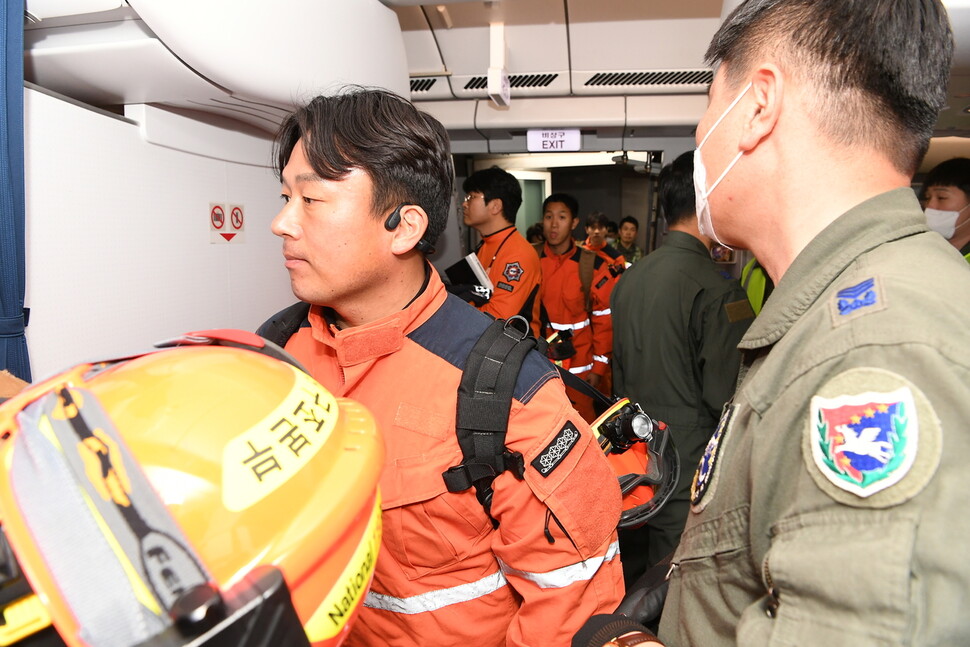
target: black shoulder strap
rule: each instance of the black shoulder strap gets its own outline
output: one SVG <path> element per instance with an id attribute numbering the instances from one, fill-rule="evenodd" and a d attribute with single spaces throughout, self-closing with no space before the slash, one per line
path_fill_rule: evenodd
<path id="1" fill-rule="evenodd" d="M 298 302 L 280 311 L 261 324 L 255 333 L 283 348 L 289 339 L 301 326 L 308 316 L 310 304 L 303 302 Z"/>
<path id="2" fill-rule="evenodd" d="M 459 492 L 475 486 L 477 497 L 489 516 L 492 496 L 492 480 L 507 469 L 520 479 L 524 476 L 524 459 L 520 453 L 507 450 L 505 440 L 514 387 L 526 355 L 541 343 L 530 334 L 529 323 L 524 317 L 515 316 L 507 320 L 493 321 L 473 347 L 467 360 L 458 391 L 456 414 L 456 431 L 463 456 L 462 463 L 447 470 L 442 476 L 450 492 Z"/>

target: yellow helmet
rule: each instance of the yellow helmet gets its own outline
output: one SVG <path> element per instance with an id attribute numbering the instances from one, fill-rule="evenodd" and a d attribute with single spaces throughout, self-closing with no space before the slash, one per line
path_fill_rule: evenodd
<path id="1" fill-rule="evenodd" d="M 7 623 L 0 627 L 0 645 L 11 644 L 51 622 L 68 646 L 207 644 L 243 645 L 258 638 L 264 644 L 337 645 L 342 641 L 370 583 L 380 539 L 380 507 L 377 487 L 384 449 L 371 414 L 358 403 L 335 397 L 287 358 L 278 346 L 243 331 L 205 331 L 166 342 L 168 348 L 133 357 L 76 366 L 30 388 L 0 406 L 0 464 L 7 486 L 0 488 L 0 524 L 14 559 L 0 557 L 0 585 L 16 580 L 18 565 L 36 595 L 0 601 Z"/>

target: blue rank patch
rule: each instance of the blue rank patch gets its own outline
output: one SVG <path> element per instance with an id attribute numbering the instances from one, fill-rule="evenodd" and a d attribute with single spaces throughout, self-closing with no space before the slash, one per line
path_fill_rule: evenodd
<path id="1" fill-rule="evenodd" d="M 897 483 L 909 472 L 916 458 L 919 441 L 919 427 L 913 395 L 909 388 L 903 387 L 890 392 L 872 392 L 828 398 L 816 396 L 811 400 L 812 440 L 812 453 L 815 465 L 825 478 L 838 488 L 861 497 L 868 497 Z"/>
<path id="2" fill-rule="evenodd" d="M 840 290 L 836 296 L 836 304 L 839 314 L 843 316 L 850 314 L 854 311 L 876 305 L 879 301 L 874 278 L 870 278 L 854 286 Z"/>

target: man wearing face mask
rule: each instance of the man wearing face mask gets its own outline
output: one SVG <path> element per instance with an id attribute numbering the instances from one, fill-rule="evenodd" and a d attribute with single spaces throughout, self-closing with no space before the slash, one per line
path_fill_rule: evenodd
<path id="1" fill-rule="evenodd" d="M 909 183 L 925 152 L 946 93 L 953 44 L 947 13 L 939 0 L 746 0 L 729 16 L 714 37 L 705 58 L 715 69 L 708 109 L 698 124 L 695 175 L 700 231 L 726 245 L 751 250 L 777 286 L 739 345 L 742 355 L 739 384 L 707 446 L 693 480 L 689 518 L 673 561 L 659 636 L 668 646 L 867 645 L 970 645 L 970 628 L 963 602 L 970 587 L 970 563 L 955 550 L 970 534 L 965 499 L 970 487 L 970 309 L 970 274 L 962 257 L 928 225 Z"/>
<path id="2" fill-rule="evenodd" d="M 953 158 L 937 165 L 928 173 L 923 183 L 924 211 L 929 227 L 943 236 L 970 262 L 970 198 L 970 158 Z"/>

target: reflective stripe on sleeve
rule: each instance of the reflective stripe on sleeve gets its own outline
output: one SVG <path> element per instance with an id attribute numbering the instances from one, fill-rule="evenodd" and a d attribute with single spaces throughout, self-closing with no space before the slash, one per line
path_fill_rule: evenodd
<path id="1" fill-rule="evenodd" d="M 592 311 L 592 315 L 595 316 L 606 316 L 611 314 L 611 309 L 607 308 L 607 309 L 600 310 L 596 310 Z"/>
<path id="2" fill-rule="evenodd" d="M 593 357 L 594 361 L 595 361 L 608 364 L 609 363 L 609 359 L 607 356 L 597 355 L 594 354 Z"/>
<path id="3" fill-rule="evenodd" d="M 570 373 L 577 374 L 583 373 L 593 369 L 593 364 L 577 367 L 572 367 L 568 369 Z"/>
<path id="4" fill-rule="evenodd" d="M 552 322 L 549 323 L 549 326 L 555 330 L 579 330 L 584 328 L 590 325 L 589 319 L 584 320 L 584 321 L 572 324 L 564 324 Z"/>
<path id="5" fill-rule="evenodd" d="M 410 615 L 437 610 L 450 605 L 467 602 L 487 595 L 507 585 L 506 577 L 501 570 L 477 581 L 443 589 L 437 590 L 405 598 L 399 598 L 384 594 L 369 591 L 366 596 L 364 602 L 365 607 Z"/>
<path id="6" fill-rule="evenodd" d="M 578 563 L 556 569 L 552 571 L 541 573 L 524 571 L 512 568 L 500 560 L 499 561 L 502 571 L 509 575 L 514 575 L 534 583 L 540 588 L 545 589 L 563 588 L 575 583 L 591 580 L 598 571 L 604 562 L 610 562 L 619 555 L 619 544 L 617 540 L 611 544 L 603 556 L 593 557 Z"/>

